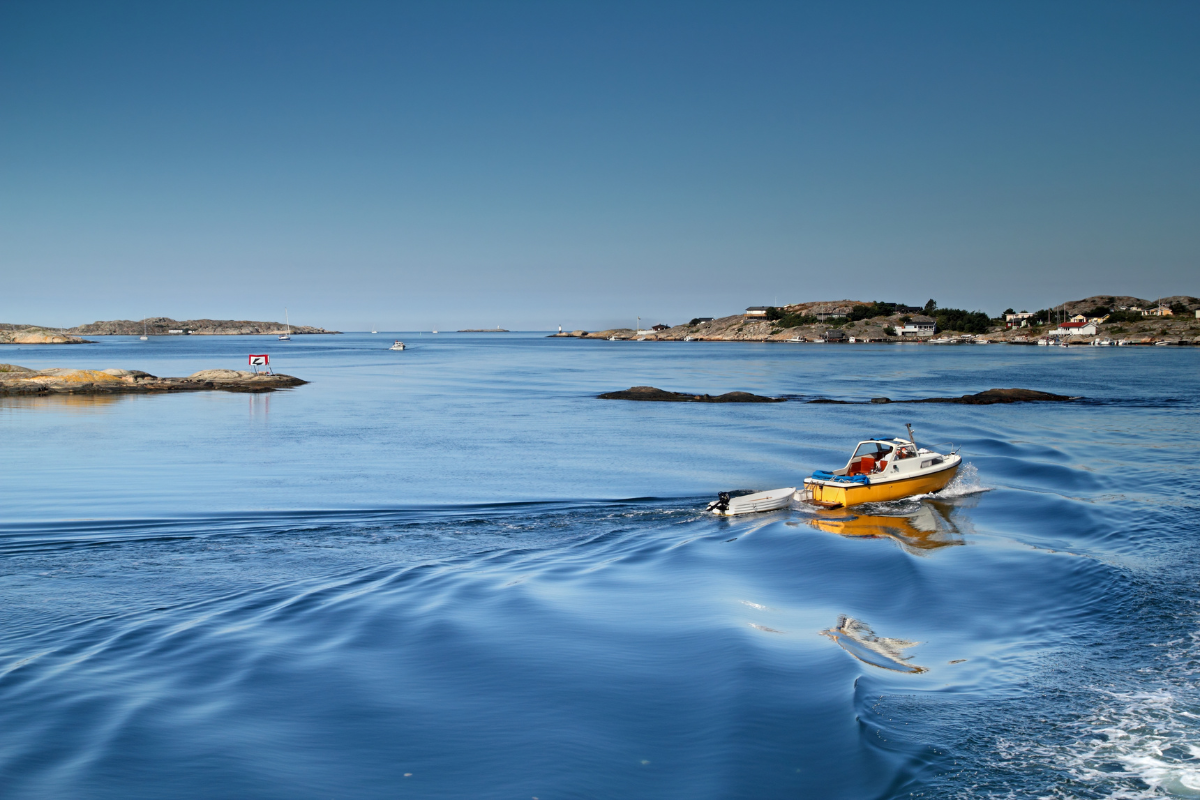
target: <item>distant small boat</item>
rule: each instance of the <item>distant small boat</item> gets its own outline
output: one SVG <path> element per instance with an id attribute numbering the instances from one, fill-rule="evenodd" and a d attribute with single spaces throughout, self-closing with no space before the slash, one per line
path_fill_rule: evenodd
<path id="1" fill-rule="evenodd" d="M 291 339 L 290 334 L 290 321 L 288 317 L 288 312 L 285 306 L 285 317 L 286 333 L 278 336 L 278 340 L 282 341 L 286 341 Z"/>
<path id="2" fill-rule="evenodd" d="M 693 337 L 689 335 L 685 337 L 683 341 L 687 342 L 694 341 L 694 337 Z"/>
<path id="3" fill-rule="evenodd" d="M 1157 346 L 1167 346 L 1171 344 L 1170 342 L 1163 340 L 1164 341 L 1159 341 L 1155 342 L 1156 347 Z"/>
<path id="4" fill-rule="evenodd" d="M 402 341 L 396 340 L 393 345 L 389 348 L 390 350 L 401 351 L 405 350 L 406 348 L 405 344 Z"/>
<path id="5" fill-rule="evenodd" d="M 148 340 L 145 318 L 143 321 L 143 335 L 138 338 L 143 341 L 147 341 Z"/>
<path id="6" fill-rule="evenodd" d="M 432 332 L 433 334 L 437 334 L 438 332 L 437 330 L 433 330 Z"/>

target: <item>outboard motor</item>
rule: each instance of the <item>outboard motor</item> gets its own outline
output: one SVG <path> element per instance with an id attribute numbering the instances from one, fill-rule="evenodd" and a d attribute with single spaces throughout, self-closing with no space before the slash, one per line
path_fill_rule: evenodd
<path id="1" fill-rule="evenodd" d="M 707 510 L 714 513 L 723 514 L 728 511 L 730 496 L 729 492 L 719 492 L 717 500 L 712 502 L 708 505 Z"/>

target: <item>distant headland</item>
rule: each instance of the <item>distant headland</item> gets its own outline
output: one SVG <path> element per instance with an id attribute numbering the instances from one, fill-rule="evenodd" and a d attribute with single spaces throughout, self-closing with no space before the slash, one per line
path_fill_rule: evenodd
<path id="1" fill-rule="evenodd" d="M 0 323 L 0 344 L 79 344 L 88 342 L 82 336 L 136 335 L 159 336 L 186 335 L 277 335 L 289 332 L 294 335 L 335 334 L 342 332 L 304 325 L 290 325 L 273 321 L 225 320 L 200 319 L 192 320 L 177 320 L 167 317 L 155 317 L 142 320 L 123 320 L 99 321 L 65 329 L 47 326 Z"/>
<path id="2" fill-rule="evenodd" d="M 944 344 L 1067 344 L 1136 345 L 1159 344 L 1200 345 L 1200 297 L 1172 296 L 1152 301 L 1128 296 L 1098 295 L 1031 312 L 1008 309 L 995 318 L 984 312 L 939 307 L 933 299 L 922 306 L 908 306 L 895 302 L 852 300 L 806 302 L 779 306 L 753 306 L 741 313 L 718 318 L 698 317 L 679 325 L 660 324 L 643 330 L 621 328 L 592 332 L 580 330 L 556 333 L 551 336 L 619 341 L 708 341 L 861 343 L 878 342 Z"/>

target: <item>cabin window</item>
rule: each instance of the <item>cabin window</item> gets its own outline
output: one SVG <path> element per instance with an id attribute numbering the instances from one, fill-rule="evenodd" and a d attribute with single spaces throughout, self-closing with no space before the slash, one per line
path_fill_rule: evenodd
<path id="1" fill-rule="evenodd" d="M 875 442 L 867 442 L 859 445 L 852 458 L 856 459 L 865 456 L 869 456 L 873 458 L 877 461 L 888 457 L 892 451 L 892 447 Z"/>
<path id="2" fill-rule="evenodd" d="M 943 463 L 943 459 L 939 457 L 938 458 L 928 459 L 921 462 L 921 468 L 925 468 Z"/>

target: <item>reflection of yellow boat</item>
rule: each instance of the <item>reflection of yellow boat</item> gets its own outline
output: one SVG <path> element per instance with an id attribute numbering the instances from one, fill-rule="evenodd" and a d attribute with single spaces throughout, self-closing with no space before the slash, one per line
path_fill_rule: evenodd
<path id="1" fill-rule="evenodd" d="M 949 519 L 944 504 L 923 504 L 915 513 L 904 515 L 870 515 L 820 516 L 809 519 L 808 524 L 820 530 L 838 535 L 877 538 L 891 538 L 907 549 L 930 550 L 963 543 L 954 524 Z"/>
<path id="2" fill-rule="evenodd" d="M 818 471 L 804 481 L 804 487 L 798 494 L 798 499 L 825 508 L 836 508 L 872 502 L 883 502 L 940 491 L 953 479 L 961 463 L 961 457 L 953 452 L 944 455 L 916 445 L 910 429 L 910 439 L 875 440 L 861 441 L 845 467 L 831 472 Z"/>

